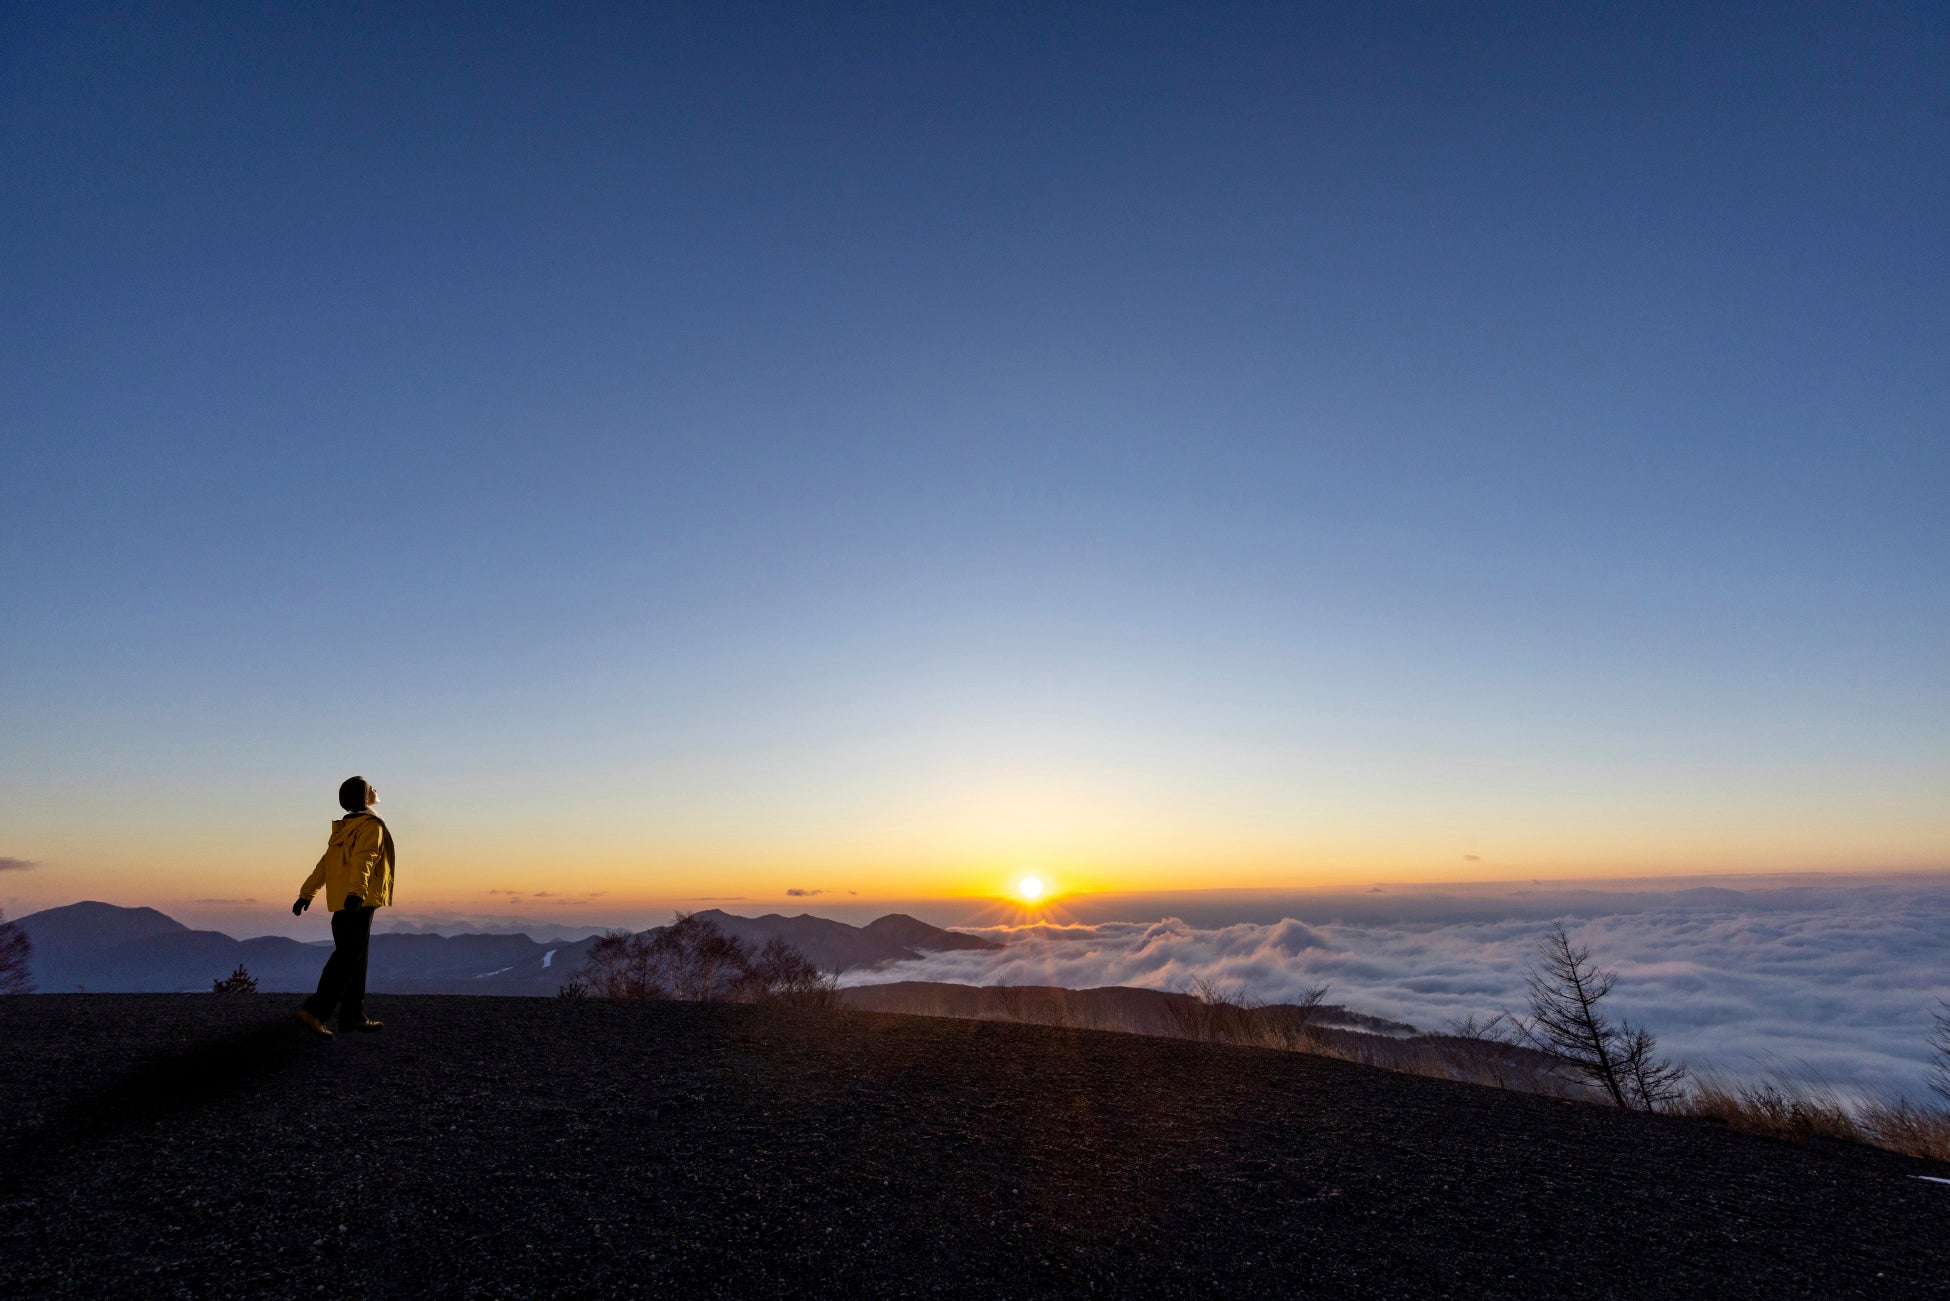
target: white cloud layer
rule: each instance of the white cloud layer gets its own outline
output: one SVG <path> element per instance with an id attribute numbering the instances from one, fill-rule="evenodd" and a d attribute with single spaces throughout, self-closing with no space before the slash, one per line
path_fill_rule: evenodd
<path id="1" fill-rule="evenodd" d="M 1459 1017 L 1523 1006 L 1523 965 L 1556 914 L 1602 965 L 1618 972 L 1615 1009 L 1659 1033 L 1664 1048 L 1697 1068 L 1750 1077 L 1774 1069 L 1808 1069 L 1839 1086 L 1923 1096 L 1932 1010 L 1950 991 L 1950 880 L 1922 878 L 1917 883 L 1748 892 L 1718 889 L 1605 901 L 1606 912 L 1567 892 L 1557 913 L 1534 891 L 1510 895 L 1506 917 L 1482 897 L 1471 898 L 1463 920 L 1429 920 L 1427 904 L 1404 900 L 1401 919 L 1283 919 L 1197 927 L 1181 920 L 992 928 L 978 932 L 1008 942 L 1000 951 L 943 953 L 848 976 L 847 984 L 909 980 L 1180 989 L 1202 976 L 1278 1002 L 1315 983 L 1331 982 L 1330 1002 L 1437 1030 Z"/>

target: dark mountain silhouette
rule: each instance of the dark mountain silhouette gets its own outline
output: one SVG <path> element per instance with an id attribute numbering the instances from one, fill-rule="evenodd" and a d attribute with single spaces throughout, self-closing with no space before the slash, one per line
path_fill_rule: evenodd
<path id="1" fill-rule="evenodd" d="M 319 965 L 326 950 L 283 937 L 263 937 L 242 942 L 220 932 L 183 929 L 177 932 L 148 936 L 112 947 L 57 951 L 44 957 L 40 940 L 36 939 L 37 980 L 47 993 L 81 985 L 98 992 L 129 990 L 207 989 L 209 981 L 241 964 L 253 971 L 292 977 Z M 54 966 L 59 959 L 75 970 L 63 973 Z M 315 983 L 317 976 L 314 970 L 306 983 Z M 209 980 L 202 977 L 204 971 L 214 971 Z"/>
<path id="2" fill-rule="evenodd" d="M 86 901 L 32 913 L 15 921 L 30 933 L 38 954 L 42 945 L 69 948 L 113 946 L 160 935 L 187 932 L 189 928 L 155 909 L 144 907 L 130 908 L 99 902 Z"/>
<path id="3" fill-rule="evenodd" d="M 710 908 L 695 915 L 712 922 L 726 933 L 756 948 L 776 937 L 782 938 L 823 970 L 842 971 L 919 957 L 923 950 L 985 949 L 999 947 L 989 941 L 943 930 L 902 914 L 890 914 L 861 928 L 805 914 L 793 918 L 771 913 L 757 918 L 743 918 Z"/>
<path id="4" fill-rule="evenodd" d="M 313 989 L 331 942 L 327 939 L 305 942 L 282 936 L 240 940 L 219 932 L 193 930 L 158 911 L 89 901 L 29 914 L 18 923 L 34 945 L 29 969 L 40 992 L 207 992 L 212 981 L 244 964 L 264 992 Z M 373 936 L 369 984 L 373 992 L 553 995 L 581 963 L 590 940 L 537 940 L 525 935 L 380 933 Z M 712 910 L 700 914 L 756 948 L 780 935 L 824 970 L 841 971 L 919 957 L 921 951 L 992 947 L 991 942 L 933 927 L 912 917 L 894 914 L 862 928 L 811 916 L 743 918 Z"/>
<path id="5" fill-rule="evenodd" d="M 940 929 L 906 914 L 888 914 L 868 923 L 862 930 L 864 934 L 893 945 L 903 946 L 913 950 L 944 951 L 993 949 L 1001 946 L 978 937 Z"/>
<path id="6" fill-rule="evenodd" d="M 219 932 L 193 930 L 152 908 L 129 908 L 89 901 L 33 913 L 18 920 L 34 945 L 29 969 L 40 992 L 161 992 L 208 989 L 211 982 L 243 963 L 267 990 L 310 988 L 330 944 L 308 944 L 278 936 L 241 941 Z"/>

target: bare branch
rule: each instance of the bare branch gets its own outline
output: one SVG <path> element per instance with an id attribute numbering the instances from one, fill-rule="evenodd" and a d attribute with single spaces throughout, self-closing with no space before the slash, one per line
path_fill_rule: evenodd
<path id="1" fill-rule="evenodd" d="M 29 963 L 32 947 L 29 937 L 16 924 L 6 921 L 4 912 L 0 912 L 0 994 L 29 993 L 33 991 L 34 985 L 29 972 Z"/>
<path id="2" fill-rule="evenodd" d="M 1207 977 L 1195 978 L 1184 992 L 1184 997 L 1170 1003 L 1171 1014 L 1182 1037 L 1209 1042 L 1251 1043 L 1253 1036 L 1253 1015 L 1260 1003 L 1243 992 L 1226 989 Z"/>
<path id="3" fill-rule="evenodd" d="M 1681 1084 L 1687 1074 L 1686 1068 L 1658 1055 L 1656 1038 L 1646 1028 L 1633 1026 L 1628 1022 L 1623 1024 L 1623 1073 L 1629 1096 L 1640 1109 L 1650 1111 L 1663 1109 L 1678 1101 L 1682 1095 Z"/>
<path id="4" fill-rule="evenodd" d="M 1930 1042 L 1935 1054 L 1929 1072 L 1928 1080 L 1930 1089 L 1945 1101 L 1950 1103 L 1950 1000 L 1941 1004 L 1935 1016 Z"/>

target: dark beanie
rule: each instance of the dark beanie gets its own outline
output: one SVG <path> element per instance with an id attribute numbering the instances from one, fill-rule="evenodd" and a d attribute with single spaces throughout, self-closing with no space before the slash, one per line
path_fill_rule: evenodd
<path id="1" fill-rule="evenodd" d="M 338 798 L 342 808 L 349 812 L 358 811 L 367 807 L 368 784 L 362 776 L 354 776 L 347 779 L 340 785 Z"/>

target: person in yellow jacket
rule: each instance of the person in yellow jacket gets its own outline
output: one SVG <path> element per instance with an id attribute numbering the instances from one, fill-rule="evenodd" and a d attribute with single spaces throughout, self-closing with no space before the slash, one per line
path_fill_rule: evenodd
<path id="1" fill-rule="evenodd" d="M 339 1030 L 379 1031 L 383 1024 L 366 1016 L 364 1002 L 372 919 L 376 908 L 391 904 L 395 861 L 394 842 L 387 828 L 370 807 L 378 801 L 377 791 L 363 777 L 353 776 L 340 785 L 339 801 L 347 816 L 333 822 L 327 849 L 303 885 L 292 912 L 302 916 L 322 885 L 332 917 L 333 951 L 322 972 L 317 990 L 293 1015 L 314 1034 L 330 1038 L 334 1032 L 325 1024 L 337 1011 Z"/>

